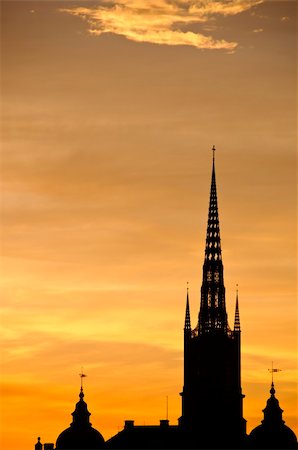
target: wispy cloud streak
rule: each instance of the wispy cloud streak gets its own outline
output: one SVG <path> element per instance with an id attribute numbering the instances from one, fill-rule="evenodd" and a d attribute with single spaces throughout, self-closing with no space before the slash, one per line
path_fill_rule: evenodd
<path id="1" fill-rule="evenodd" d="M 221 49 L 232 51 L 238 46 L 237 42 L 217 39 L 210 35 L 206 35 L 186 28 L 212 21 L 217 17 L 233 16 L 242 13 L 263 2 L 263 0 L 229 0 L 223 1 L 201 0 L 147 0 L 121 0 L 113 1 L 103 0 L 96 8 L 84 7 L 78 7 L 60 10 L 85 19 L 89 25 L 89 32 L 94 35 L 101 35 L 105 33 L 110 33 L 123 36 L 132 41 L 174 46 L 181 45 L 193 46 L 200 49 Z"/>

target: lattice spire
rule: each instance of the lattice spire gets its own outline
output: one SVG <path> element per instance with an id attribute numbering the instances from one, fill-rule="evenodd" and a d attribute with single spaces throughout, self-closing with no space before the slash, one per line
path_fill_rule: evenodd
<path id="1" fill-rule="evenodd" d="M 235 312 L 234 327 L 234 331 L 240 332 L 241 331 L 240 324 L 239 304 L 238 301 L 238 286 L 237 284 L 236 295 L 236 301 Z"/>
<path id="2" fill-rule="evenodd" d="M 184 330 L 191 330 L 190 312 L 189 303 L 189 291 L 188 282 L 187 284 L 187 291 L 186 306 L 185 321 Z"/>
<path id="3" fill-rule="evenodd" d="M 205 260 L 214 261 L 221 260 L 221 244 L 220 240 L 219 219 L 218 211 L 217 192 L 216 186 L 215 167 L 215 148 L 213 145 L 213 160 L 212 173 L 210 195 L 209 208 L 206 241 L 205 256 Z"/>
<path id="4" fill-rule="evenodd" d="M 212 172 L 209 205 L 205 252 L 205 258 L 203 268 L 203 279 L 201 291 L 201 301 L 199 317 L 199 334 L 209 333 L 214 331 L 227 333 L 228 327 L 227 316 L 225 302 L 225 290 L 223 276 L 223 270 L 220 235 L 219 219 L 217 197 L 215 170 L 215 146 L 212 147 L 213 155 Z"/>

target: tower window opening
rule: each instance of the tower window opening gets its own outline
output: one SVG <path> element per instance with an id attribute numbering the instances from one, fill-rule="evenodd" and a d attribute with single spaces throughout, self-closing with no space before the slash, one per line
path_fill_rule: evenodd
<path id="1" fill-rule="evenodd" d="M 207 303 L 208 307 L 211 307 L 211 292 L 210 291 L 208 292 Z"/>
<path id="2" fill-rule="evenodd" d="M 215 295 L 215 306 L 217 309 L 219 305 L 218 298 L 218 292 L 216 292 Z"/>

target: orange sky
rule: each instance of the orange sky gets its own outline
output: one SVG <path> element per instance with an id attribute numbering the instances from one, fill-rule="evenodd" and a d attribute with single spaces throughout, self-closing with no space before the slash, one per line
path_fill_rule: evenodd
<path id="1" fill-rule="evenodd" d="M 183 331 L 186 285 L 189 280 L 192 322 L 195 327 L 198 312 L 211 173 L 212 145 L 216 144 L 216 167 L 227 304 L 230 326 L 233 322 L 236 282 L 239 286 L 242 333 L 242 385 L 245 396 L 244 411 L 249 430 L 260 422 L 270 386 L 270 361 L 283 370 L 276 375 L 276 388 L 286 423 L 297 432 L 296 399 L 296 268 L 296 183 L 296 2 L 235 0 L 222 2 L 120 0 L 109 2 L 2 1 L 2 80 L 1 229 L 1 325 L 4 342 L 1 355 L 1 403 L 2 447 L 7 450 L 32 449 L 39 434 L 44 442 L 55 442 L 59 433 L 69 425 L 79 390 L 79 374 L 82 365 L 86 373 L 85 392 L 93 426 L 107 439 L 121 428 L 125 419 L 135 419 L 136 423 L 156 424 L 165 416 L 166 395 L 169 399 L 169 420 L 174 425 L 181 412 L 179 393 L 182 387 Z"/>

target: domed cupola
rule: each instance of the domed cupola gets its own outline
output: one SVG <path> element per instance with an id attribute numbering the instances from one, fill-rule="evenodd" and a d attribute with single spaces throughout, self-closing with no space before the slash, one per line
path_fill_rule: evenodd
<path id="1" fill-rule="evenodd" d="M 278 399 L 275 396 L 275 391 L 274 384 L 272 381 L 270 392 L 271 395 L 267 402 L 266 406 L 263 411 L 264 415 L 264 419 L 262 423 L 274 425 L 280 425 L 285 423 L 283 419 L 282 421 L 282 416 L 283 410 L 280 408 Z"/>
<path id="2" fill-rule="evenodd" d="M 76 405 L 75 411 L 72 413 L 73 419 L 72 427 L 73 426 L 77 426 L 82 427 L 90 425 L 89 418 L 91 414 L 88 410 L 86 402 L 82 399 L 84 399 L 84 394 L 82 386 L 80 392 L 79 396 L 80 400 L 79 401 Z"/>
<path id="3" fill-rule="evenodd" d="M 271 395 L 267 402 L 266 406 L 263 411 L 264 415 L 264 418 L 261 422 L 261 424 L 252 430 L 249 436 L 249 448 L 258 449 L 297 449 L 297 438 L 293 431 L 285 425 L 285 422 L 282 418 L 283 410 L 280 408 L 278 399 L 275 396 L 275 391 L 274 384 L 272 381 L 270 392 Z"/>
<path id="4" fill-rule="evenodd" d="M 75 450 L 80 449 L 96 450 L 105 448 L 105 442 L 103 437 L 96 429 L 92 428 L 89 418 L 91 414 L 88 410 L 86 402 L 84 400 L 84 395 L 83 388 L 82 385 L 79 396 L 80 400 L 76 405 L 75 410 L 72 414 L 73 420 L 69 428 L 68 428 L 61 433 L 57 439 L 56 444 L 56 450 L 69 449 Z"/>

